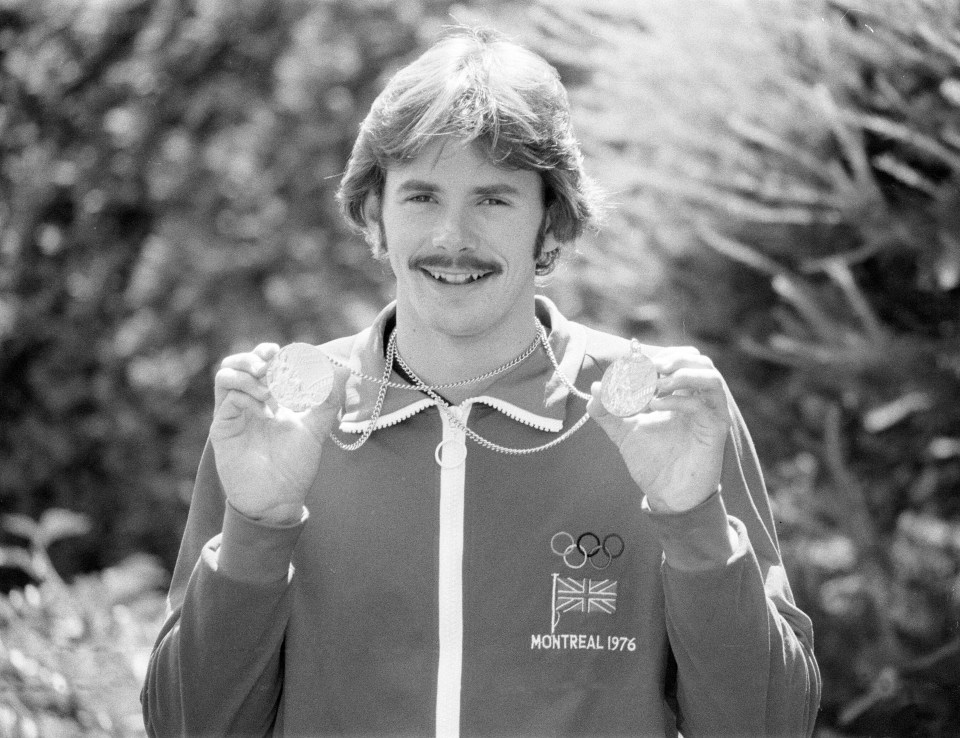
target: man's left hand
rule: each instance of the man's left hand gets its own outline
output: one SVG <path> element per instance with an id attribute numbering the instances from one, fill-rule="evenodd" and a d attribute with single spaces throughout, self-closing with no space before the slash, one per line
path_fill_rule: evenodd
<path id="1" fill-rule="evenodd" d="M 600 382 L 594 383 L 587 410 L 617 446 L 631 475 L 647 498 L 652 511 L 679 512 L 693 508 L 709 497 L 719 486 L 725 444 L 731 423 L 731 419 L 725 383 L 710 359 L 691 347 L 672 347 L 652 351 L 649 355 L 660 376 L 655 397 L 644 411 L 624 419 L 610 414 L 599 400 Z"/>

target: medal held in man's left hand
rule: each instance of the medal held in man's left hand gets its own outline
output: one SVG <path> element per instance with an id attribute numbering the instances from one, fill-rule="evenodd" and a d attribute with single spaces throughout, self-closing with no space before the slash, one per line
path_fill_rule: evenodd
<path id="1" fill-rule="evenodd" d="M 632 342 L 630 355 L 616 360 L 607 368 L 601 380 L 600 399 L 605 409 L 614 416 L 627 417 L 644 411 L 656 395 L 658 373 L 651 360 L 642 353 L 640 344 L 635 338 Z"/>
<path id="2" fill-rule="evenodd" d="M 304 343 L 292 343 L 282 348 L 268 366 L 266 376 L 270 393 L 279 405 L 299 413 L 322 403 L 329 395 L 333 387 L 334 375 L 333 365 L 324 353 L 317 347 Z"/>

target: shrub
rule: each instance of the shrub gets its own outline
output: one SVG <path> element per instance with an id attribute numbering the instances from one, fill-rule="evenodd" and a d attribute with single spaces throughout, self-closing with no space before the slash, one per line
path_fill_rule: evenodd
<path id="1" fill-rule="evenodd" d="M 576 90 L 581 135 L 616 204 L 604 237 L 574 270 L 585 312 L 596 321 L 670 342 L 698 343 L 729 377 L 767 465 L 783 547 L 798 599 L 815 620 L 819 660 L 825 677 L 823 726 L 858 733 L 942 735 L 960 732 L 960 712 L 950 696 L 956 687 L 960 513 L 956 493 L 960 469 L 960 86 L 960 13 L 954 3 L 884 0 L 872 3 L 807 0 L 796 2 L 540 3 L 540 24 L 528 35 L 588 83 Z"/>

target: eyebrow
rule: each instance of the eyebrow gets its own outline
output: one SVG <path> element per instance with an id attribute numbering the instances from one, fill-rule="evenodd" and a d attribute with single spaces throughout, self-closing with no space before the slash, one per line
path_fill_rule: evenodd
<path id="1" fill-rule="evenodd" d="M 489 196 L 500 195 L 506 195 L 510 194 L 515 195 L 519 192 L 514 186 L 504 183 L 497 183 L 497 184 L 478 187 L 473 191 L 479 195 Z"/>
<path id="2" fill-rule="evenodd" d="M 504 195 L 509 194 L 516 195 L 519 191 L 515 186 L 505 183 L 494 183 L 496 184 L 484 185 L 477 187 L 472 190 L 473 194 L 484 196 Z M 400 193 L 413 191 L 424 192 L 438 192 L 441 188 L 436 184 L 427 180 L 415 179 L 411 179 L 403 182 L 399 185 L 398 190 Z"/>
<path id="3" fill-rule="evenodd" d="M 436 185 L 425 180 L 413 179 L 409 180 L 406 180 L 399 185 L 398 192 L 419 191 L 424 191 L 433 192 L 439 189 Z"/>

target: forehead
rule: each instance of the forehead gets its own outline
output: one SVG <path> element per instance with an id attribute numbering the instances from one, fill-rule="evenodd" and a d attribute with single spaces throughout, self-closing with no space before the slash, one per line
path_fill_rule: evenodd
<path id="1" fill-rule="evenodd" d="M 478 144 L 458 138 L 440 137 L 423 148 L 416 157 L 386 167 L 386 186 L 388 190 L 400 188 L 412 181 L 431 184 L 438 189 L 470 189 L 478 187 L 504 186 L 523 192 L 541 192 L 541 176 L 533 171 L 500 167 L 493 164 Z"/>

